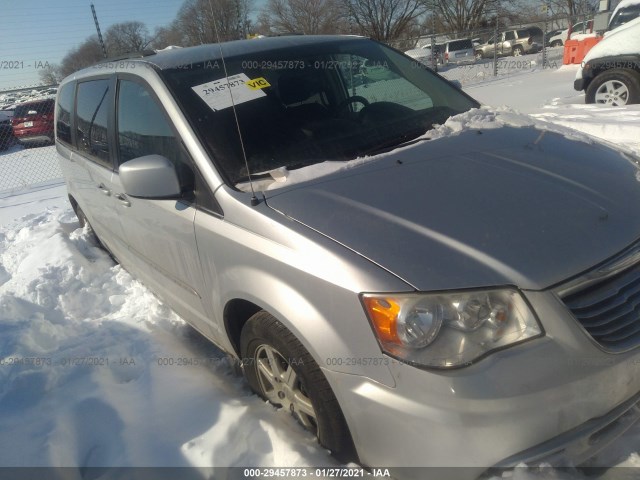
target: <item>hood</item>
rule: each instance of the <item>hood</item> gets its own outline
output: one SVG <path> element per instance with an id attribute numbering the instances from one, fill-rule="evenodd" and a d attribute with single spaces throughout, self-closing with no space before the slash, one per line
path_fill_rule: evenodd
<path id="1" fill-rule="evenodd" d="M 273 209 L 329 237 L 398 276 L 418 290 L 456 289 L 510 284 L 525 289 L 544 289 L 589 269 L 624 249 L 640 237 L 640 172 L 626 155 L 601 145 L 570 140 L 558 134 L 529 128 L 503 128 L 494 130 L 468 131 L 457 136 L 419 144 L 384 156 L 359 167 L 268 193 L 265 201 Z"/>

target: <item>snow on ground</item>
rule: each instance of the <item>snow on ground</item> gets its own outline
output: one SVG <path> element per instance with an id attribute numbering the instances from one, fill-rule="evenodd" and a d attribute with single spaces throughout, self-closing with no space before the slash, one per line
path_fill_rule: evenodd
<path id="1" fill-rule="evenodd" d="M 264 405 L 233 372 L 225 356 L 198 335 L 101 250 L 87 237 L 68 206 L 43 208 L 0 228 L 0 465 L 82 467 L 119 466 L 275 466 L 336 465 L 336 461 L 285 413 Z"/>
<path id="2" fill-rule="evenodd" d="M 66 198 L 66 191 L 57 174 L 53 147 L 24 150 L 17 146 L 0 154 L 0 178 L 9 183 L 0 189 L 0 466 L 61 466 L 77 468 L 78 477 L 87 466 L 304 466 L 339 465 L 285 412 L 275 410 L 250 393 L 244 381 L 236 376 L 223 354 L 197 334 L 91 242 L 79 226 Z M 475 73 L 468 67 L 446 70 L 443 75 L 465 79 L 465 90 L 484 104 L 499 107 L 499 114 L 513 122 L 523 120 L 516 112 L 532 114 L 537 127 L 551 121 L 553 129 L 578 128 L 583 134 L 571 134 L 584 139 L 584 132 L 639 153 L 640 106 L 613 109 L 584 105 L 583 94 L 573 91 L 572 84 L 576 66 L 557 69 L 524 68 L 515 63 L 511 69 L 505 64 L 499 77 Z M 640 467 L 640 427 L 634 428 L 597 457 L 595 465 Z M 584 478 L 583 473 L 573 470 L 519 468 L 512 475 L 513 480 Z M 433 135 L 452 134 L 474 119 L 453 120 L 436 130 Z M 635 468 L 602 471 L 599 478 L 634 478 Z M 46 168 L 48 175 L 37 173 Z"/>
<path id="3" fill-rule="evenodd" d="M 606 107 L 599 105 L 585 105 L 584 100 L 584 92 L 578 92 L 573 89 L 573 81 L 579 65 L 569 65 L 554 69 L 545 69 L 523 70 L 504 77 L 499 77 L 495 80 L 476 83 L 465 87 L 465 91 L 483 104 L 494 107 L 508 107 L 518 112 L 529 114 L 538 119 L 578 130 L 615 145 L 628 148 L 640 156 L 640 104 L 617 107 Z"/>
<path id="4" fill-rule="evenodd" d="M 17 144 L 3 152 L 0 152 L 0 193 L 9 190 L 15 190 L 20 191 L 28 187 L 55 179 L 62 179 L 62 173 L 57 162 L 51 160 L 55 155 L 55 146 L 49 146 L 32 149 L 25 149 L 21 146 Z"/>

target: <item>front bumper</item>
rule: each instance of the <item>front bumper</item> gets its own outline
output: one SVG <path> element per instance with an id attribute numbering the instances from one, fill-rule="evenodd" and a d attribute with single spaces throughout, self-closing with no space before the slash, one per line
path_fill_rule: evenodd
<path id="1" fill-rule="evenodd" d="M 342 407 L 362 463 L 374 467 L 400 467 L 397 477 L 415 476 L 415 471 L 405 467 L 467 467 L 458 470 L 462 478 L 475 478 L 491 468 L 508 468 L 523 462 L 538 464 L 543 461 L 557 467 L 579 465 L 623 433 L 640 418 L 638 403 L 640 399 L 640 353 L 638 349 L 619 355 L 608 354 L 599 349 L 579 327 L 562 303 L 548 292 L 533 292 L 526 295 L 545 326 L 546 336 L 496 353 L 469 367 L 450 371 L 423 371 L 388 358 L 390 369 L 396 380 L 396 388 L 390 388 L 359 376 L 324 371 Z"/>
<path id="2" fill-rule="evenodd" d="M 495 468 L 512 468 L 522 463 L 531 464 L 537 464 L 544 463 L 559 467 L 569 467 L 583 464 L 627 431 L 640 420 L 640 392 L 633 397 L 602 416 L 591 420 L 567 432 L 536 446 L 505 459 L 497 464 Z"/>
<path id="3" fill-rule="evenodd" d="M 574 88 L 576 91 L 580 91 L 584 90 L 585 84 L 585 80 L 582 78 L 574 80 Z"/>

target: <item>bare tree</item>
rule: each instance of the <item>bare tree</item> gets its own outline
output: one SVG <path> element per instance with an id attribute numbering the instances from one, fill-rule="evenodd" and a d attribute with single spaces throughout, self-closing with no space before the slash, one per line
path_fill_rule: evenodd
<path id="1" fill-rule="evenodd" d="M 55 64 L 49 64 L 39 71 L 40 80 L 43 85 L 56 85 L 61 81 L 63 77 L 60 72 L 60 67 Z"/>
<path id="2" fill-rule="evenodd" d="M 82 44 L 68 52 L 63 59 L 60 66 L 59 73 L 63 78 L 72 73 L 83 68 L 91 65 L 99 61 L 104 59 L 102 49 L 96 34 L 85 40 Z"/>
<path id="3" fill-rule="evenodd" d="M 416 0 L 344 0 L 348 14 L 362 34 L 381 41 L 391 41 L 399 38 L 410 30 L 421 15 L 426 12 L 427 6 L 423 3 Z"/>
<path id="4" fill-rule="evenodd" d="M 185 0 L 172 27 L 182 33 L 182 45 L 186 46 L 207 43 L 215 43 L 219 40 L 224 41 L 234 40 L 246 37 L 249 32 L 251 22 L 249 18 L 250 9 L 250 0 Z"/>
<path id="5" fill-rule="evenodd" d="M 143 51 L 148 47 L 152 39 L 149 34 L 147 27 L 141 22 L 135 21 L 121 23 L 115 24 L 108 28 L 105 34 L 105 42 L 107 50 L 109 56 L 121 55 L 126 53 Z"/>
<path id="6" fill-rule="evenodd" d="M 174 22 L 166 27 L 158 27 L 155 32 L 153 40 L 149 46 L 155 49 L 163 49 L 169 46 L 185 46 L 184 37 L 182 33 L 176 25 L 176 22 Z"/>
<path id="7" fill-rule="evenodd" d="M 573 16 L 582 15 L 593 12 L 594 8 L 594 3 L 584 0 L 550 0 L 548 3 L 554 15 L 563 15 Z"/>
<path id="8" fill-rule="evenodd" d="M 443 23 L 448 26 L 450 30 L 459 32 L 472 30 L 477 28 L 482 25 L 483 18 L 491 11 L 494 12 L 499 8 L 500 0 L 429 0 L 429 7 L 437 13 Z"/>
<path id="9" fill-rule="evenodd" d="M 267 26 L 272 33 L 293 33 L 316 34 L 343 33 L 348 32 L 348 24 L 337 0 L 268 0 L 267 4 L 261 13 L 258 21 L 261 26 Z"/>

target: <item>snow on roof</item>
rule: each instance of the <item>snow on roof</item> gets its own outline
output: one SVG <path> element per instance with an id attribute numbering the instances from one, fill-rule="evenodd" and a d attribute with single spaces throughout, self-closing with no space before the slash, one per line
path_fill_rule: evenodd
<path id="1" fill-rule="evenodd" d="M 589 51 L 582 62 L 583 65 L 591 59 L 604 57 L 608 56 L 630 54 L 640 54 L 640 16 L 612 31 Z M 639 3 L 640 0 L 632 0 Z M 581 76 L 581 69 L 579 73 Z"/>
<path id="2" fill-rule="evenodd" d="M 613 18 L 618 11 L 619 10 L 623 8 L 626 8 L 633 5 L 640 4 L 640 0 L 622 0 L 616 7 L 613 12 L 612 17 Z"/>

